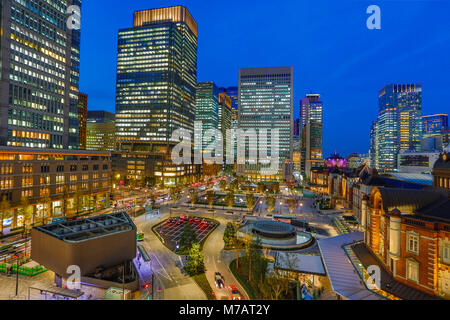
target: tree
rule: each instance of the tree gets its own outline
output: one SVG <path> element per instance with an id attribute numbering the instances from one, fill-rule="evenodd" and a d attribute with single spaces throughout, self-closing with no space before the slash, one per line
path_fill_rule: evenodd
<path id="1" fill-rule="evenodd" d="M 178 201 L 180 198 L 180 188 L 178 187 L 172 187 L 171 186 L 170 191 L 172 198 L 173 201 Z"/>
<path id="2" fill-rule="evenodd" d="M 79 212 L 82 206 L 82 198 L 83 194 L 81 190 L 81 188 L 79 184 L 77 184 L 76 187 L 76 191 L 74 196 L 75 202 L 76 216 L 80 215 L 79 214 Z"/>
<path id="3" fill-rule="evenodd" d="M 199 243 L 195 242 L 197 243 L 193 243 L 191 248 L 189 252 L 189 258 L 188 262 L 184 267 L 187 273 L 192 276 L 200 274 L 205 272 L 204 259 L 204 257 L 201 251 L 201 247 Z"/>
<path id="4" fill-rule="evenodd" d="M 194 192 L 191 192 L 190 197 L 190 201 L 192 205 L 195 205 L 197 203 L 198 199 L 198 193 L 196 191 L 192 191 Z"/>
<path id="5" fill-rule="evenodd" d="M 184 226 L 179 242 L 179 246 L 187 248 L 191 248 L 192 244 L 196 242 L 197 242 L 197 236 L 194 229 L 192 227 L 190 223 L 186 223 Z"/>
<path id="6" fill-rule="evenodd" d="M 260 193 L 264 193 L 265 189 L 265 184 L 262 182 L 258 182 L 257 187 L 257 192 Z"/>
<path id="7" fill-rule="evenodd" d="M 47 194 L 43 197 L 42 201 L 45 207 L 46 205 L 47 209 L 44 211 L 46 211 L 43 217 L 42 218 L 42 224 L 46 224 L 44 222 L 46 217 L 52 217 L 52 207 L 51 209 L 52 200 L 48 194 Z"/>
<path id="8" fill-rule="evenodd" d="M 207 193 L 207 202 L 211 209 L 213 205 L 214 204 L 216 199 L 216 195 L 214 191 L 210 190 Z"/>
<path id="9" fill-rule="evenodd" d="M 69 197 L 69 193 L 67 185 L 66 184 L 63 188 L 63 203 L 62 212 L 64 217 L 67 217 L 67 212 Z"/>
<path id="10" fill-rule="evenodd" d="M 23 221 L 24 227 L 26 230 L 26 221 L 31 217 L 32 213 L 29 201 L 27 197 L 22 197 L 20 202 L 20 206 L 22 211 L 23 217 Z"/>
<path id="11" fill-rule="evenodd" d="M 274 197 L 270 196 L 266 198 L 266 203 L 267 209 L 269 213 L 272 213 L 275 208 L 275 205 L 276 201 Z"/>
<path id="12" fill-rule="evenodd" d="M 221 180 L 219 186 L 220 184 L 220 189 L 223 191 L 227 190 L 226 189 L 227 184 L 225 180 Z"/>
<path id="13" fill-rule="evenodd" d="M 253 194 L 250 193 L 246 195 L 246 199 L 247 209 L 249 210 L 253 210 L 254 207 L 256 202 L 255 198 Z"/>
<path id="14" fill-rule="evenodd" d="M 230 190 L 234 192 L 237 191 L 239 184 L 238 180 L 236 179 L 234 180 L 230 183 Z"/>
<path id="15" fill-rule="evenodd" d="M 295 209 L 297 206 L 297 201 L 295 199 L 291 198 L 290 197 L 287 201 L 287 203 L 289 207 L 290 214 L 292 214 L 295 210 Z"/>
<path id="16" fill-rule="evenodd" d="M 226 205 L 229 207 L 233 207 L 234 205 L 235 200 L 235 196 L 233 191 L 231 191 L 227 193 L 225 200 Z"/>
<path id="17" fill-rule="evenodd" d="M 273 182 L 271 185 L 272 192 L 275 194 L 278 194 L 280 190 L 280 187 L 278 182 Z"/>
<path id="18" fill-rule="evenodd" d="M 11 210 L 10 212 L 11 206 L 10 202 L 8 199 L 6 195 L 3 195 L 0 203 L 1 221 L 0 220 L 1 227 L 1 231 L 3 234 L 3 222 L 5 219 L 9 219 L 11 216 Z"/>

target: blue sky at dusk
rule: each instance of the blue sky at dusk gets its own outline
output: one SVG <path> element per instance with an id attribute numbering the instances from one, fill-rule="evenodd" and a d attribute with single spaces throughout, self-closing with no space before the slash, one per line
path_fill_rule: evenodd
<path id="1" fill-rule="evenodd" d="M 423 114 L 450 113 L 450 1 L 442 0 L 408 1 L 404 0 L 379 1 L 339 0 L 251 1 L 247 0 L 213 1 L 184 1 L 132 0 L 128 1 L 84 0 L 82 11 L 81 69 L 80 90 L 89 95 L 89 109 L 115 111 L 115 96 L 117 33 L 118 29 L 131 27 L 133 11 L 176 5 L 185 5 L 199 25 L 198 67 L 198 81 L 213 81 L 220 86 L 238 85 L 238 68 L 282 66 L 294 65 L 294 118 L 299 118 L 299 102 L 302 96 L 310 91 L 321 94 L 324 105 L 324 152 L 325 156 L 336 150 L 343 155 L 353 152 L 368 152 L 370 123 L 376 118 L 378 106 L 378 90 L 388 83 L 423 83 Z M 366 26 L 366 8 L 373 3 L 381 7 L 382 30 L 368 30 Z"/>

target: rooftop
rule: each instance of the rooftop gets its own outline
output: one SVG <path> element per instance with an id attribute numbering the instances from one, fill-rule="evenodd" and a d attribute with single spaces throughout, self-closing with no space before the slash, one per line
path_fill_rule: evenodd
<path id="1" fill-rule="evenodd" d="M 343 248 L 346 245 L 358 242 L 363 241 L 364 237 L 363 232 L 355 232 L 331 238 L 323 239 L 318 242 L 321 254 L 333 291 L 348 300 L 384 300 L 384 298 L 372 292 L 363 284 L 352 263 Z"/>
<path id="2" fill-rule="evenodd" d="M 117 233 L 131 230 L 136 228 L 129 216 L 124 212 L 118 212 L 113 214 L 103 215 L 68 222 L 54 223 L 49 225 L 36 227 L 34 229 L 38 230 L 63 241 L 72 243 L 85 241 L 100 237 L 106 236 Z"/>
<path id="3" fill-rule="evenodd" d="M 408 211 L 411 213 L 415 212 L 415 211 L 433 203 L 438 200 L 442 197 L 442 193 L 434 190 L 418 190 L 410 189 L 394 188 L 390 188 L 380 187 L 379 190 L 381 194 L 383 203 L 383 208 L 384 212 L 389 212 L 395 209 L 401 209 L 402 213 Z"/>

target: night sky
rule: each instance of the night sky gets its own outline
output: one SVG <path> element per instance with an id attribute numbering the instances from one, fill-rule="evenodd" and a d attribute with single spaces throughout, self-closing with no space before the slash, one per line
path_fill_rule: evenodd
<path id="1" fill-rule="evenodd" d="M 245 0 L 216 1 L 210 0 L 181 1 L 137 0 L 84 0 L 82 11 L 81 69 L 80 90 L 89 95 L 89 110 L 102 110 L 115 111 L 115 98 L 117 31 L 122 28 L 132 27 L 133 11 L 176 5 L 185 5 L 199 25 L 198 69 L 198 81 L 213 81 L 219 86 L 233 86 L 238 84 L 238 68 L 284 66 L 294 65 L 294 118 L 299 118 L 299 101 L 307 92 L 321 93 L 324 104 L 324 156 L 328 155 L 336 150 L 344 156 L 352 152 L 367 153 L 369 146 L 370 123 L 376 118 L 378 107 L 378 90 L 388 83 L 423 83 L 423 114 L 450 113 L 450 0 L 407 1 L 403 0 L 378 1 L 336 0 L 255 1 Z M 381 30 L 370 30 L 366 28 L 367 7 L 373 4 L 380 6 L 382 18 Z"/>

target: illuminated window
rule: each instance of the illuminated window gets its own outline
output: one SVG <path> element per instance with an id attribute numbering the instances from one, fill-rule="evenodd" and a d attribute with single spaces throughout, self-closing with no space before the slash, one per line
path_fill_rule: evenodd
<path id="1" fill-rule="evenodd" d="M 417 234 L 413 234 L 409 233 L 407 236 L 407 251 L 412 253 L 419 254 L 419 237 Z"/>
<path id="2" fill-rule="evenodd" d="M 418 282 L 419 280 L 419 264 L 417 261 L 410 259 L 409 258 L 406 262 L 406 273 L 407 279 L 414 282 Z"/>

